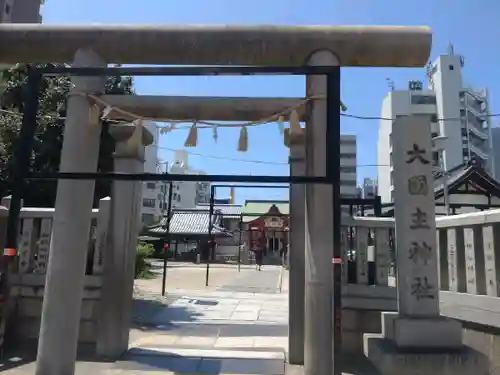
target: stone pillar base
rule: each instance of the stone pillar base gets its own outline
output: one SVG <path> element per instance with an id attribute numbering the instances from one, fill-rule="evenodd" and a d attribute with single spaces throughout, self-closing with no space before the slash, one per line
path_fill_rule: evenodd
<path id="1" fill-rule="evenodd" d="M 364 353 L 382 375 L 463 375 L 489 375 L 489 361 L 484 355 L 467 346 L 463 346 L 459 349 L 450 350 L 431 348 L 426 351 L 423 349 L 403 349 L 396 346 L 391 340 L 387 339 L 381 334 L 364 334 Z"/>
<path id="2" fill-rule="evenodd" d="M 460 322 L 456 320 L 443 317 L 432 318 L 415 318 L 403 317 L 393 312 L 382 312 L 382 331 L 383 337 L 395 343 L 398 348 L 415 349 L 460 349 L 462 346 L 462 326 Z"/>

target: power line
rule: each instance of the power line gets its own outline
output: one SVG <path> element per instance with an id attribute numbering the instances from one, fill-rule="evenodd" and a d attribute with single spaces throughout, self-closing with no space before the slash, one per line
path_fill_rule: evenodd
<path id="1" fill-rule="evenodd" d="M 362 120 L 380 120 L 395 121 L 401 117 L 408 117 L 412 116 L 411 114 L 407 115 L 398 115 L 397 118 L 392 118 L 377 116 L 368 116 L 345 113 L 340 113 L 340 117 L 352 118 Z M 38 118 L 43 119 L 63 120 L 67 117 L 56 115 L 52 115 L 49 114 L 45 115 L 39 115 Z M 235 124 L 215 124 L 213 125 L 208 125 L 208 127 L 216 126 L 221 128 L 238 126 L 239 127 L 247 126 L 247 123 Z M 459 121 L 464 119 L 460 117 L 454 118 L 451 117 L 447 118 L 438 118 L 434 120 L 434 122 Z M 0 113 L 7 114 L 18 117 L 22 117 L 22 114 L 18 112 L 4 109 L 0 109 Z M 500 113 L 496 113 L 492 114 L 482 114 L 483 117 L 492 118 L 500 117 Z M 117 120 L 102 118 L 109 122 L 124 123 L 128 123 L 131 121 Z M 181 123 L 188 123 L 194 120 L 171 120 L 170 122 Z M 273 120 L 268 122 L 260 122 L 255 125 L 264 125 L 277 122 Z M 174 130 L 188 129 L 191 127 L 189 126 L 176 128 Z M 168 122 L 170 121 L 163 121 L 155 120 L 159 122 Z M 201 124 L 204 121 L 195 121 Z M 158 126 L 160 129 L 165 127 Z M 114 106 L 112 109 L 116 109 Z"/>
<path id="2" fill-rule="evenodd" d="M 289 162 L 283 162 L 260 160 L 253 160 L 227 157 L 214 155 L 199 153 L 182 149 L 185 152 L 190 155 L 220 160 L 224 160 L 228 161 L 259 164 L 274 165 L 289 165 Z M 378 164 L 361 164 L 354 166 L 358 168 L 361 167 L 390 167 L 390 165 Z M 174 152 L 179 150 L 171 148 L 156 145 L 152 145 L 161 150 L 165 150 Z"/>

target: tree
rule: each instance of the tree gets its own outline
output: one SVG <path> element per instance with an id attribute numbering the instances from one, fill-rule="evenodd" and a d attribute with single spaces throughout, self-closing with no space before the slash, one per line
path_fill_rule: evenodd
<path id="1" fill-rule="evenodd" d="M 71 84 L 69 77 L 65 76 L 44 77 L 39 94 L 39 105 L 37 127 L 34 142 L 34 147 L 30 165 L 30 172 L 58 172 L 61 154 L 67 99 Z M 0 192 L 4 197 L 11 192 L 8 184 L 13 152 L 17 141 L 22 119 L 23 105 L 23 89 L 27 79 L 26 65 L 18 65 L 2 72 L 3 81 L 1 91 L 0 107 L 2 110 L 0 114 Z M 23 195 L 25 206 L 38 207 L 54 207 L 56 195 L 57 181 L 27 181 L 26 189 Z M 103 119 L 98 166 L 98 172 L 113 172 L 113 163 L 112 154 L 114 150 L 114 141 L 108 131 L 110 123 Z M 131 77 L 109 77 L 106 82 L 105 94 L 133 95 L 133 81 Z M 94 206 L 103 197 L 110 195 L 111 182 L 97 181 L 94 199 Z M 40 64 L 39 67 L 52 66 L 61 66 L 61 64 Z"/>

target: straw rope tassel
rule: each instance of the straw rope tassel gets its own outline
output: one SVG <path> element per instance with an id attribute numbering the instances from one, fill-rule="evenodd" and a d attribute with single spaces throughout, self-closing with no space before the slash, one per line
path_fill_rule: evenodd
<path id="1" fill-rule="evenodd" d="M 290 129 L 288 128 L 287 127 L 284 131 L 283 138 L 283 142 L 286 147 L 290 147 Z"/>
<path id="2" fill-rule="evenodd" d="M 95 104 L 89 108 L 88 117 L 88 121 L 89 125 L 93 126 L 99 124 L 101 115 L 99 106 Z"/>
<path id="3" fill-rule="evenodd" d="M 197 124 L 196 123 L 192 125 L 189 131 L 188 136 L 185 142 L 184 147 L 195 147 L 197 146 L 198 134 Z"/>
<path id="4" fill-rule="evenodd" d="M 135 127 L 134 131 L 128 141 L 129 146 L 131 147 L 135 147 L 138 151 L 143 144 L 143 131 L 142 120 L 137 120 L 132 123 L 136 126 Z"/>
<path id="5" fill-rule="evenodd" d="M 238 142 L 238 151 L 242 152 L 246 152 L 248 149 L 248 131 L 246 127 L 244 126 L 243 126 L 240 131 L 240 134 Z"/>
<path id="6" fill-rule="evenodd" d="M 290 136 L 292 136 L 295 134 L 300 134 L 302 130 L 300 124 L 300 120 L 297 111 L 293 110 L 290 114 L 289 123 L 290 132 Z"/>
<path id="7" fill-rule="evenodd" d="M 217 126 L 213 126 L 212 129 L 212 135 L 215 143 L 217 143 L 218 139 L 218 130 Z"/>
<path id="8" fill-rule="evenodd" d="M 279 116 L 278 121 L 278 127 L 280 134 L 280 135 L 284 135 L 285 126 L 284 125 L 284 118 L 283 116 Z"/>

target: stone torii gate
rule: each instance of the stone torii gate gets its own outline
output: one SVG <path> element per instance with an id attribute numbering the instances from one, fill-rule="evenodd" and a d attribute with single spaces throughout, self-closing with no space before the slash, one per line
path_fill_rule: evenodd
<path id="1" fill-rule="evenodd" d="M 76 67 L 105 67 L 108 63 L 135 64 L 270 66 L 291 67 L 312 66 L 423 67 L 428 60 L 431 44 L 431 31 L 425 27 L 229 26 L 113 26 L 101 25 L 73 26 L 8 24 L 0 26 L 0 62 L 17 63 L 67 62 Z M 301 356 L 300 341 L 305 336 L 304 362 L 307 375 L 332 374 L 332 258 L 334 217 L 332 185 L 321 185 L 306 187 L 296 185 L 291 187 L 292 207 L 305 202 L 305 212 L 292 208 L 292 247 L 299 248 L 304 244 L 305 252 L 291 250 L 291 308 L 293 312 L 291 334 L 297 358 Z M 73 373 L 84 275 L 83 266 L 90 223 L 90 210 L 95 182 L 87 180 L 60 180 L 58 187 L 50 260 L 46 283 L 36 373 L 40 375 L 65 375 Z M 89 125 L 89 110 L 94 103 L 84 96 L 69 97 L 60 172 L 96 172 L 100 130 L 99 121 Z M 310 102 L 305 133 L 305 170 L 309 175 L 324 176 L 326 167 L 327 142 L 325 137 L 327 100 Z M 103 90 L 103 77 L 73 77 L 74 88 L 81 93 L 100 94 Z M 307 96 L 326 94 L 326 77 L 307 76 Z M 154 101 L 150 98 L 128 98 L 123 100 Z M 310 315 L 304 328 L 304 304 L 306 314 Z M 269 109 L 265 103 L 260 110 L 274 109 L 275 102 Z M 304 303 L 304 274 L 306 299 Z"/>

